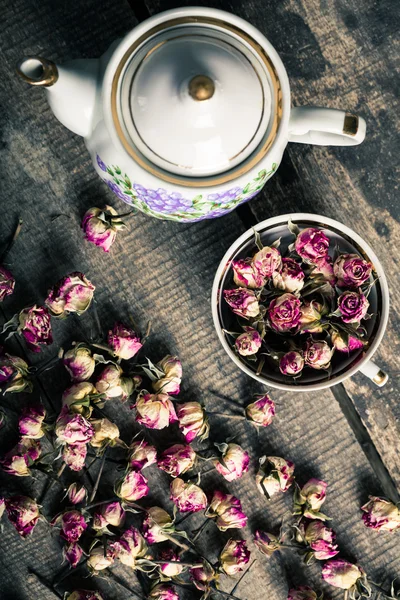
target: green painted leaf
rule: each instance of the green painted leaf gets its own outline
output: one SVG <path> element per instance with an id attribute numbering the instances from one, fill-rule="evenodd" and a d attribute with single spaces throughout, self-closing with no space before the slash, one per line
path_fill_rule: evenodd
<path id="1" fill-rule="evenodd" d="M 108 173 L 112 176 L 114 176 L 114 171 L 109 167 L 107 167 L 107 173 Z"/>

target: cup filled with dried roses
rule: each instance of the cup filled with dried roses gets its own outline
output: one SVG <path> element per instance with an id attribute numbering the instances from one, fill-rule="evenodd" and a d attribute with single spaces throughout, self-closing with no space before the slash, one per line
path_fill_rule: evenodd
<path id="1" fill-rule="evenodd" d="M 374 252 L 362 238 L 348 227 L 330 218 L 306 213 L 296 213 L 275 217 L 259 223 L 234 242 L 223 258 L 216 273 L 212 294 L 212 312 L 217 333 L 224 348 L 233 361 L 245 372 L 262 383 L 279 389 L 303 391 L 323 389 L 341 382 L 359 370 L 379 386 L 384 385 L 389 377 L 371 359 L 383 338 L 388 320 L 389 296 L 387 281 L 382 267 Z"/>

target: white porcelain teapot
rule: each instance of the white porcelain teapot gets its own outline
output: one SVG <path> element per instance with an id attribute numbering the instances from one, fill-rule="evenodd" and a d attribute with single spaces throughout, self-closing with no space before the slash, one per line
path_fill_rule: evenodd
<path id="1" fill-rule="evenodd" d="M 99 59 L 74 60 L 60 66 L 40 57 L 25 57 L 17 67 L 19 75 L 28 83 L 45 87 L 49 103 L 56 117 L 68 128 L 84 138 L 98 174 L 114 193 L 125 202 L 154 217 L 184 222 L 191 222 L 224 215 L 257 194 L 279 166 L 287 142 L 350 146 L 364 141 L 366 126 L 362 118 L 341 110 L 309 107 L 291 108 L 288 77 L 280 57 L 265 37 L 254 27 L 235 15 L 211 8 L 189 7 L 163 12 L 143 22 L 115 44 Z"/>

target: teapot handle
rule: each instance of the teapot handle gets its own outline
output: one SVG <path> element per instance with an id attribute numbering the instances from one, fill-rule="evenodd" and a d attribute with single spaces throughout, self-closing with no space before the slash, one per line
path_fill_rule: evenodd
<path id="1" fill-rule="evenodd" d="M 364 141 L 366 132 L 366 124 L 363 118 L 348 112 L 336 109 L 312 107 L 296 107 L 291 109 L 288 137 L 290 142 L 303 143 L 319 145 L 351 146 L 360 144 Z"/>

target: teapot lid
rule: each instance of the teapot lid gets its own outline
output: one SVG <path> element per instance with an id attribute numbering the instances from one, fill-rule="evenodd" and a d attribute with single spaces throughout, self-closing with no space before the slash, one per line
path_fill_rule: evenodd
<path id="1" fill-rule="evenodd" d="M 119 70 L 117 93 L 117 109 L 120 131 L 126 148 L 165 179 L 171 174 L 188 178 L 211 178 L 215 181 L 222 174 L 233 170 L 247 160 L 261 147 L 265 150 L 266 141 L 270 144 L 279 123 L 277 117 L 279 94 L 279 81 L 271 63 L 238 34 L 217 23 L 207 23 L 207 19 L 186 19 L 184 23 L 166 24 L 156 33 L 148 36 L 140 46 L 125 54 L 125 64 Z"/>

